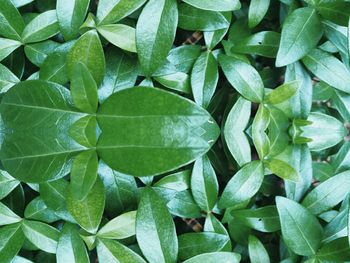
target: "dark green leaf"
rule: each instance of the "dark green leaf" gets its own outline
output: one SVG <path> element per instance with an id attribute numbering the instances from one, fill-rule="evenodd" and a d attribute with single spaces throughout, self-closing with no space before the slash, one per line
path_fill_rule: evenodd
<path id="1" fill-rule="evenodd" d="M 7 38 L 21 41 L 21 35 L 25 25 L 23 19 L 20 14 L 19 12 L 10 0 L 1 0 L 0 3 L 1 8 L 0 11 L 0 35 L 1 35 Z"/>
<path id="2" fill-rule="evenodd" d="M 9 263 L 13 261 L 12 260 L 17 254 L 21 248 L 25 239 L 23 232 L 22 233 L 21 223 L 16 223 L 18 224 L 13 224 L 6 226 L 0 228 L 0 255 L 1 261 L 5 263 Z"/>

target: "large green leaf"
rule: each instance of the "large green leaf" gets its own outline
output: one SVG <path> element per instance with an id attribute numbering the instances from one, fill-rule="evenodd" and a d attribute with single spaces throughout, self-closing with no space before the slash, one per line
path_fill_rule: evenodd
<path id="1" fill-rule="evenodd" d="M 319 214 L 328 210 L 335 206 L 339 203 L 344 200 L 347 195 L 350 191 L 350 171 L 346 171 L 332 177 L 325 181 L 310 192 L 305 198 L 301 204 L 314 214 Z"/>
<path id="2" fill-rule="evenodd" d="M 138 20 L 136 28 L 136 41 L 137 51 L 142 70 L 148 77 L 159 68 L 165 61 L 172 46 L 175 37 L 176 29 L 178 22 L 178 13 L 176 0 L 150 0 L 144 8 Z"/>
<path id="3" fill-rule="evenodd" d="M 19 12 L 10 0 L 1 0 L 0 3 L 1 8 L 0 11 L 0 35 L 1 35 L 7 38 L 21 41 L 21 35 L 25 25 L 23 19 L 20 14 Z"/>
<path id="4" fill-rule="evenodd" d="M 156 175 L 180 167 L 193 161 L 207 152 L 218 137 L 218 128 L 215 122 L 205 110 L 197 106 L 192 102 L 176 95 L 155 88 L 137 87 L 119 91 L 107 99 L 102 105 L 97 115 L 98 122 L 102 132 L 98 141 L 97 148 L 100 158 L 112 168 L 120 172 L 136 176 L 143 176 Z"/>
<path id="5" fill-rule="evenodd" d="M 223 55 L 219 55 L 219 62 L 223 70 L 226 77 L 230 83 L 242 96 L 251 101 L 259 103 L 263 100 L 264 92 L 264 85 L 258 72 L 252 66 L 247 63 L 229 56 Z"/>
<path id="6" fill-rule="evenodd" d="M 83 63 L 89 70 L 91 74 L 96 82 L 97 86 L 99 86 L 104 78 L 105 70 L 105 58 L 101 42 L 98 35 L 96 31 L 92 30 L 82 35 L 76 42 L 69 52 L 67 59 L 67 66 L 68 74 L 71 81 L 74 77 L 74 72 L 75 64 L 79 62 Z"/>
<path id="7" fill-rule="evenodd" d="M 99 176 L 91 190 L 88 194 L 83 200 L 79 200 L 73 197 L 72 188 L 70 188 L 67 197 L 67 206 L 69 211 L 80 226 L 87 231 L 93 234 L 97 232 L 101 220 L 105 205 L 105 191 L 104 186 Z"/>
<path id="8" fill-rule="evenodd" d="M 239 1 L 240 0 L 224 0 L 217 2 L 216 2 L 209 0 L 185 0 L 183 1 L 191 5 L 200 9 L 215 11 L 232 11 L 240 9 L 241 5 Z"/>
<path id="9" fill-rule="evenodd" d="M 344 238 L 340 238 L 325 244 L 319 249 L 316 255 L 317 260 L 318 259 L 322 261 L 320 262 L 345 262 L 350 260 L 350 249 L 348 240 L 345 236 Z"/>
<path id="10" fill-rule="evenodd" d="M 303 58 L 303 62 L 308 69 L 315 75 L 320 79 L 335 88 L 345 92 L 350 93 L 350 74 L 348 70 L 345 65 L 341 63 L 338 59 L 328 53 L 323 51 L 319 49 L 315 49 L 310 52 Z"/>
<path id="11" fill-rule="evenodd" d="M 276 203 L 280 219 L 281 226 L 283 239 L 289 249 L 290 249 L 295 253 L 299 255 L 310 256 L 315 254 L 321 243 L 322 238 L 323 234 L 323 230 L 320 224 L 314 215 L 305 208 L 299 204 L 289 199 L 283 197 L 277 196 L 276 199 Z"/>
<path id="12" fill-rule="evenodd" d="M 202 262 L 211 263 L 239 263 L 241 258 L 240 254 L 231 252 L 214 252 L 210 253 L 206 253 L 195 256 L 183 262 L 186 263 L 204 263 Z"/>
<path id="13" fill-rule="evenodd" d="M 88 263 L 90 262 L 86 248 L 83 241 L 79 235 L 78 228 L 70 223 L 65 223 L 61 231 L 58 242 L 56 255 L 57 263 L 63 263 L 67 262 L 78 263 Z"/>
<path id="14" fill-rule="evenodd" d="M 151 188 L 145 188 L 142 193 L 141 198 L 137 212 L 136 223 L 136 237 L 141 250 L 146 258 L 151 262 L 168 263 L 177 262 L 178 252 L 178 240 L 176 234 L 175 226 L 172 218 L 160 196 Z"/>
<path id="15" fill-rule="evenodd" d="M 315 9 L 307 7 L 297 9 L 290 14 L 284 22 L 282 32 L 280 45 L 276 61 L 276 66 L 284 66 L 293 63 L 297 61 L 306 55 L 315 47 L 322 36 L 323 32 L 322 25 L 318 16 Z"/>
<path id="16" fill-rule="evenodd" d="M 261 185 L 264 178 L 264 171 L 263 164 L 259 161 L 254 161 L 247 164 L 233 176 L 226 186 L 219 202 L 220 208 L 226 208 L 234 206 L 248 200 L 255 195 L 258 191 Z"/>
<path id="17" fill-rule="evenodd" d="M 21 82 L 7 92 L 1 102 L 0 111 L 3 121 L 3 126 L 5 134 L 0 153 L 0 158 L 4 166 L 9 173 L 16 178 L 22 181 L 31 182 L 42 182 L 50 180 L 57 179 L 66 175 L 71 167 L 69 161 L 74 154 L 84 149 L 68 136 L 68 129 L 70 125 L 82 116 L 73 108 L 68 89 L 56 84 L 37 80 Z M 17 143 L 24 140 L 26 143 Z"/>
<path id="18" fill-rule="evenodd" d="M 326 19 L 334 22 L 341 25 L 346 26 L 348 25 L 350 9 L 350 3 L 345 1 L 319 1 L 316 6 L 315 5 L 317 11 Z"/>
<path id="19" fill-rule="evenodd" d="M 77 36 L 80 27 L 83 23 L 89 6 L 90 0 L 58 0 L 56 4 L 56 9 L 58 22 L 60 30 L 66 41 L 73 39 Z"/>
<path id="20" fill-rule="evenodd" d="M 47 39 L 55 35 L 59 32 L 59 28 L 57 19 L 56 10 L 51 10 L 40 14 L 33 19 L 24 29 L 22 35 L 22 39 L 24 43 L 28 43 L 39 42 Z"/>
<path id="21" fill-rule="evenodd" d="M 136 10 L 140 8 L 146 1 L 147 0 L 132 0 L 134 1 L 126 0 L 101 0 L 98 2 L 97 15 L 97 21 L 99 25 L 106 24 L 112 24 L 117 22 L 123 18 L 130 15 L 132 13 Z"/>

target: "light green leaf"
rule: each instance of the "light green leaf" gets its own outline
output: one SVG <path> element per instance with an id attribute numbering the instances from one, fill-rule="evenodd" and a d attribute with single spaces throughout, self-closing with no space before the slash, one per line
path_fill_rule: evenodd
<path id="1" fill-rule="evenodd" d="M 315 49 L 310 52 L 303 58 L 303 62 L 306 67 L 315 75 L 320 79 L 335 88 L 345 92 L 350 93 L 350 73 L 346 67 L 336 58 L 328 53 L 325 52 L 318 49 Z"/>
<path id="2" fill-rule="evenodd" d="M 6 171 L 0 170 L 0 200 L 7 196 L 10 193 L 20 184 L 20 181 L 19 181 L 14 178 L 9 174 Z"/>
<path id="3" fill-rule="evenodd" d="M 75 263 L 88 263 L 90 262 L 86 248 L 83 241 L 79 235 L 78 228 L 70 223 L 65 223 L 61 231 L 58 242 L 56 255 L 57 263 L 64 263 L 68 262 Z"/>
<path id="4" fill-rule="evenodd" d="M 250 235 L 248 240 L 248 245 L 250 262 L 253 263 L 269 263 L 270 261 L 269 255 L 268 254 L 264 246 L 258 238 L 252 235 Z"/>
<path id="5" fill-rule="evenodd" d="M 41 67 L 43 63 L 49 54 L 52 54 L 55 50 L 56 48 L 60 47 L 60 44 L 54 41 L 50 40 L 47 40 L 42 42 L 25 45 L 24 49 L 26 57 L 34 64 L 39 67 Z"/>
<path id="6" fill-rule="evenodd" d="M 100 0 L 98 4 L 97 13 L 97 17 L 98 25 L 107 24 L 112 24 L 117 22 L 123 18 L 128 16 L 141 7 L 146 1 L 147 0 L 132 0 L 134 1 L 126 0 Z"/>
<path id="7" fill-rule="evenodd" d="M 215 30 L 227 28 L 229 26 L 229 22 L 227 20 L 224 15 L 219 12 L 215 11 L 210 11 L 199 9 L 187 4 L 183 3 L 179 5 L 179 27 L 186 30 L 214 31 Z"/>
<path id="8" fill-rule="evenodd" d="M 248 200 L 255 195 L 258 191 L 261 185 L 264 178 L 264 169 L 262 163 L 259 161 L 252 161 L 241 168 L 231 179 L 227 184 L 222 194 L 221 198 L 219 202 L 219 207 L 223 209 L 234 206 Z"/>
<path id="9" fill-rule="evenodd" d="M 262 20 L 266 14 L 270 5 L 270 0 L 252 0 L 250 3 L 249 8 L 248 19 L 248 23 L 250 28 L 253 28 L 259 24 Z"/>
<path id="10" fill-rule="evenodd" d="M 108 25 L 103 25 L 98 27 L 97 29 L 99 33 L 111 43 L 116 46 L 124 50 L 132 52 L 136 52 L 136 30 L 132 27 L 122 24 L 110 24 Z"/>
<path id="11" fill-rule="evenodd" d="M 293 201 L 283 197 L 277 196 L 276 199 L 276 203 L 280 219 L 281 226 L 283 239 L 288 248 L 298 255 L 310 256 L 315 255 L 317 250 L 320 246 L 323 234 L 323 230 L 320 224 L 314 215 L 305 208 L 299 204 Z"/>
<path id="12" fill-rule="evenodd" d="M 184 263 L 204 263 L 202 262 L 211 263 L 239 263 L 241 258 L 241 257 L 238 253 L 228 252 L 213 252 L 211 253 L 206 253 L 195 256 L 183 262 Z"/>
<path id="13" fill-rule="evenodd" d="M 197 159 L 193 167 L 191 178 L 191 188 L 194 199 L 202 211 L 210 212 L 212 210 L 216 203 L 218 195 L 218 184 L 215 172 L 210 162 L 209 158 L 206 155 L 201 158 Z"/>
<path id="14" fill-rule="evenodd" d="M 109 240 L 103 239 L 98 239 L 97 242 L 97 251 L 99 262 L 118 263 L 146 263 L 146 261 L 140 256 L 132 250 L 127 247 L 116 241 Z"/>
<path id="15" fill-rule="evenodd" d="M 3 37 L 7 38 L 20 41 L 21 39 L 21 35 L 25 25 L 20 13 L 19 12 L 10 0 L 1 0 L 0 3 L 1 8 L 0 11 L 0 35 L 5 36 Z"/>
<path id="16" fill-rule="evenodd" d="M 67 66 L 68 74 L 71 81 L 74 77 L 74 68 L 76 63 L 80 62 L 84 64 L 88 68 L 96 83 L 98 87 L 101 83 L 105 74 L 105 59 L 103 49 L 100 40 L 96 31 L 95 30 L 91 30 L 82 35 L 76 42 L 69 52 L 67 59 Z"/>
<path id="17" fill-rule="evenodd" d="M 184 2 L 197 8 L 205 10 L 218 11 L 232 11 L 240 9 L 241 7 L 239 0 L 222 0 L 218 2 L 214 2 L 210 0 L 183 0 Z"/>
<path id="18" fill-rule="evenodd" d="M 130 237 L 134 235 L 136 230 L 135 231 L 136 212 L 138 211 L 130 211 L 132 212 L 127 212 L 113 219 L 106 224 L 98 231 L 97 236 L 101 238 L 108 239 L 122 239 Z"/>
<path id="19" fill-rule="evenodd" d="M 196 103 L 204 108 L 207 108 L 216 89 L 219 77 L 217 63 L 211 51 L 208 51 L 201 54 L 196 61 L 193 67 L 191 75 L 191 85 L 194 99 Z"/>
<path id="20" fill-rule="evenodd" d="M 251 101 L 259 103 L 263 100 L 264 92 L 264 86 L 260 76 L 258 72 L 249 64 L 235 58 L 224 55 L 219 55 L 219 62 L 223 70 L 226 77 L 230 83 L 242 96 Z"/>
<path id="21" fill-rule="evenodd" d="M 188 74 L 181 72 L 177 72 L 172 74 L 154 77 L 155 80 L 164 86 L 170 89 L 181 92 L 182 93 L 191 94 L 191 91 L 190 78 Z M 145 84 L 141 83 L 143 84 L 141 85 L 147 85 Z"/>
<path id="22" fill-rule="evenodd" d="M 169 263 L 177 261 L 178 247 L 178 240 L 176 234 L 175 225 L 172 218 L 160 196 L 151 188 L 146 187 L 143 191 L 137 212 L 136 223 L 136 237 L 141 250 L 145 257 L 151 262 L 169 262 Z"/>
<path id="23" fill-rule="evenodd" d="M 299 80 L 295 80 L 295 81 L 288 82 L 274 89 L 267 95 L 266 96 L 264 100 L 265 103 L 274 104 L 278 104 L 283 102 L 287 100 L 293 96 L 298 90 L 300 86 L 301 82 Z"/>
<path id="24" fill-rule="evenodd" d="M 273 160 L 269 160 L 265 161 L 265 164 L 268 169 L 273 173 L 283 179 L 288 180 L 295 182 L 299 182 L 300 180 L 300 174 L 290 165 L 286 162 L 278 159 L 271 159 Z"/>
<path id="25" fill-rule="evenodd" d="M 100 223 L 104 209 L 105 205 L 105 191 L 104 186 L 100 178 L 98 176 L 94 185 L 88 195 L 82 201 L 78 200 L 73 197 L 72 189 L 70 186 L 67 196 L 67 207 L 69 211 L 81 227 L 87 231 L 92 234 L 96 233 Z"/>
<path id="26" fill-rule="evenodd" d="M 20 81 L 15 74 L 12 73 L 8 68 L 1 64 L 0 65 L 0 93 L 6 92 L 8 90 Z"/>
<path id="27" fill-rule="evenodd" d="M 41 196 L 39 196 L 35 198 L 26 206 L 24 213 L 25 218 L 28 219 L 36 220 L 48 223 L 51 223 L 60 220 L 60 217 L 57 216 L 54 210 L 48 207 L 47 206 Z"/>
<path id="28" fill-rule="evenodd" d="M 38 248 L 48 253 L 52 253 L 55 254 L 57 246 L 59 235 L 60 232 L 55 228 L 47 224 L 40 222 L 34 221 L 24 220 L 22 224 L 22 229 L 24 234 L 26 238 Z"/>
<path id="29" fill-rule="evenodd" d="M 0 225 L 7 225 L 16 223 L 21 221 L 22 219 L 22 218 L 15 214 L 12 210 L 2 203 L 0 201 Z"/>
<path id="30" fill-rule="evenodd" d="M 346 171 L 339 174 L 335 175 L 322 183 L 310 192 L 303 200 L 302 205 L 314 214 L 319 214 L 328 210 L 335 206 L 339 203 L 344 200 L 347 195 L 350 191 L 350 171 Z"/>
<path id="31" fill-rule="evenodd" d="M 136 87 L 117 92 L 103 103 L 97 115 L 97 120 L 102 131 L 97 146 L 99 157 L 113 169 L 126 174 L 137 176 L 150 176 L 173 170 L 193 161 L 207 152 L 215 141 L 219 134 L 217 125 L 207 112 L 190 101 L 171 93 L 154 88 Z M 130 163 L 138 164 L 130 167 Z M 166 161 L 162 156 L 167 156 Z M 145 101 L 145 97 L 150 98 Z M 129 98 L 133 98 L 132 102 Z"/>
<path id="32" fill-rule="evenodd" d="M 70 126 L 68 132 L 71 138 L 72 138 L 77 142 L 82 145 L 88 148 L 92 148 L 96 146 L 97 140 L 97 136 L 96 132 L 97 126 L 97 121 L 95 116 L 91 115 L 88 115 L 81 118 L 74 123 Z"/>
<path id="33" fill-rule="evenodd" d="M 185 260 L 190 258 L 204 253 L 217 252 L 221 250 L 225 245 L 229 239 L 226 235 L 218 234 L 210 232 L 203 232 L 201 233 L 189 233 L 183 234 L 179 236 L 179 256 L 178 254 L 180 260 Z"/>
<path id="34" fill-rule="evenodd" d="M 141 67 L 146 76 L 149 76 L 153 73 L 162 65 L 163 65 L 174 41 L 178 22 L 178 12 L 176 0 L 150 0 L 143 9 L 137 22 L 136 31 L 136 43 L 138 56 Z"/>
<path id="35" fill-rule="evenodd" d="M 190 184 L 190 180 L 191 174 L 190 170 L 186 170 L 165 176 L 155 183 L 153 185 L 157 187 L 163 187 L 171 189 L 178 191 L 183 191 L 188 189 Z"/>
<path id="36" fill-rule="evenodd" d="M 97 111 L 98 103 L 98 99 L 97 86 L 95 81 L 92 75 L 86 65 L 78 61 L 74 66 L 73 71 L 71 77 L 71 81 L 70 92 L 74 105 L 79 109 L 84 112 L 89 113 L 94 113 Z"/>
<path id="37" fill-rule="evenodd" d="M 23 31 L 22 36 L 22 40 L 24 43 L 28 43 L 39 42 L 47 39 L 50 38 L 55 35 L 59 32 L 59 28 L 57 18 L 56 10 L 51 10 L 40 14 L 37 16 L 27 24 Z"/>
<path id="38" fill-rule="evenodd" d="M 90 0 L 57 0 L 56 7 L 57 17 L 60 30 L 66 41 L 74 39 L 78 34 L 80 26 L 82 25 L 86 16 L 89 6 Z"/>
<path id="39" fill-rule="evenodd" d="M 0 38 L 0 61 L 7 57 L 14 51 L 19 47 L 23 44 L 22 43 L 16 40 L 13 40 L 4 38 Z"/>
<path id="40" fill-rule="evenodd" d="M 279 50 L 277 55 L 276 64 L 277 67 L 285 66 L 289 64 L 293 63 L 297 61 L 309 53 L 315 47 L 322 36 L 323 32 L 322 25 L 318 16 L 315 9 L 308 7 L 299 8 L 292 12 L 286 19 L 283 25 Z"/>
<path id="41" fill-rule="evenodd" d="M 92 150 L 93 151 L 85 151 L 77 155 L 73 160 L 70 176 L 70 183 L 71 191 L 73 198 L 80 201 L 86 198 L 89 193 L 94 185 L 97 177 L 98 163 L 98 157 L 96 151 Z"/>
<path id="42" fill-rule="evenodd" d="M 254 145 L 258 153 L 260 159 L 263 160 L 268 154 L 270 150 L 270 141 L 265 131 L 267 130 L 271 118 L 269 109 L 262 104 L 260 104 L 257 112 L 254 118 L 252 125 L 252 137 Z"/>

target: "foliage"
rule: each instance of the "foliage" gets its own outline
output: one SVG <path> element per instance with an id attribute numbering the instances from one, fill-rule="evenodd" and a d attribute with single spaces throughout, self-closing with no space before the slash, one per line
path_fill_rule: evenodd
<path id="1" fill-rule="evenodd" d="M 350 48 L 349 31 L 350 2 L 338 0 L 129 0 L 0 0 L 0 263 L 34 262 L 169 263 L 301 262 L 318 263 L 350 261 L 350 144 L 349 140 L 350 106 Z"/>

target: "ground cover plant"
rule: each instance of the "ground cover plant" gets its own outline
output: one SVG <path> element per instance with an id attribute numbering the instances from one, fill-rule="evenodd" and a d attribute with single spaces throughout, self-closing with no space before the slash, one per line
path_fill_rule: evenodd
<path id="1" fill-rule="evenodd" d="M 0 0 L 0 263 L 53 262 L 187 263 L 284 262 L 350 262 L 350 145 L 349 138 L 350 108 L 350 53 L 349 26 L 350 2 L 334 0 L 241 0 Z"/>

